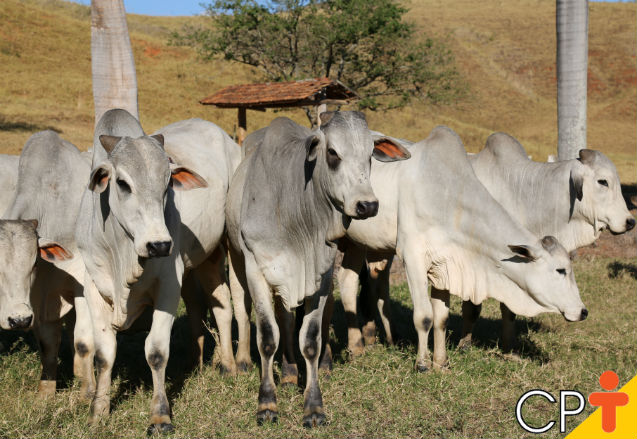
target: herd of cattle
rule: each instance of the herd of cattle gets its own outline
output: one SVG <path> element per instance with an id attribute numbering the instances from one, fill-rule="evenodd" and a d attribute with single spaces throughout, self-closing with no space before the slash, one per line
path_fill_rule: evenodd
<path id="1" fill-rule="evenodd" d="M 533 316 L 545 312 L 561 313 L 567 321 L 582 321 L 589 314 L 578 293 L 569 252 L 594 242 L 605 228 L 622 234 L 636 225 L 622 197 L 617 171 L 608 158 L 598 151 L 582 149 L 578 159 L 549 163 L 533 162 L 515 139 L 503 133 L 492 134 L 480 154 L 468 155 L 459 137 L 449 128 L 437 126 L 425 140 L 414 143 L 370 131 L 361 112 L 321 113 L 321 126 L 312 131 L 282 117 L 247 137 L 242 149 L 215 124 L 197 119 L 177 122 L 147 136 L 137 120 L 123 109 L 106 111 L 96 126 L 92 151 L 85 154 L 50 130 L 34 134 L 27 142 L 20 157 L 2 156 L 0 206 L 4 214 L 0 223 L 0 327 L 5 330 L 33 328 L 40 347 L 42 366 L 39 394 L 54 394 L 63 316 L 75 308 L 74 371 L 81 381 L 81 394 L 91 401 L 91 420 L 109 415 L 111 375 L 116 352 L 116 332 L 128 329 L 147 307 L 152 307 L 152 323 L 145 344 L 145 356 L 152 372 L 153 388 L 149 433 L 173 430 L 164 381 L 170 338 L 180 296 L 184 300 L 192 332 L 192 346 L 200 365 L 203 357 L 203 320 L 210 308 L 219 330 L 220 367 L 231 374 L 250 365 L 250 313 L 254 306 L 261 373 L 256 422 L 278 420 L 273 361 L 278 345 L 282 346 L 281 383 L 298 384 L 298 369 L 294 356 L 295 308 L 304 310 L 298 341 L 307 368 L 303 424 L 310 427 L 325 423 L 318 368 L 332 366 L 325 334 L 331 319 L 334 260 L 339 247 L 345 254 L 337 277 L 348 323 L 348 347 L 355 355 L 374 334 L 368 324 L 362 334 L 357 321 L 356 298 L 360 279 L 364 281 L 366 299 L 378 307 L 389 343 L 392 339 L 389 311 L 389 271 L 395 254 L 403 261 L 413 302 L 413 320 L 418 336 L 416 370 L 446 366 L 445 335 L 450 293 L 463 298 L 463 344 L 471 344 L 471 331 L 483 301 L 490 296 L 502 303 L 504 349 L 512 347 L 514 315 Z M 235 357 L 231 336 L 233 307 L 240 339 Z M 433 360 L 428 349 L 428 334 L 434 328 Z"/>

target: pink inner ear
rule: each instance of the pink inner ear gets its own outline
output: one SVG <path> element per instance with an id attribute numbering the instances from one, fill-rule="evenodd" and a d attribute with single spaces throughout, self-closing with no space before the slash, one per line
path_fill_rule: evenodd
<path id="1" fill-rule="evenodd" d="M 384 154 L 391 158 L 404 157 L 403 152 L 399 149 L 393 143 L 383 140 L 375 144 L 375 149 L 377 149 Z"/>
<path id="2" fill-rule="evenodd" d="M 47 246 L 39 248 L 40 257 L 46 260 L 51 261 L 60 261 L 65 260 L 71 258 L 71 256 L 65 249 L 58 245 L 47 245 Z"/>
<path id="3" fill-rule="evenodd" d="M 186 190 L 194 189 L 197 188 L 206 187 L 207 185 L 194 175 L 186 170 L 176 170 L 172 175 L 172 182 L 175 188 Z"/>

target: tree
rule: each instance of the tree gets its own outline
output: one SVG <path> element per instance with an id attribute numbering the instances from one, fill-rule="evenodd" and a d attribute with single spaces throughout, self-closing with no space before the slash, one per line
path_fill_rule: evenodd
<path id="1" fill-rule="evenodd" d="M 452 52 L 440 41 L 430 37 L 415 38 L 413 25 L 401 20 L 407 11 L 394 0 L 277 0 L 267 3 L 250 0 L 217 0 L 206 8 L 211 19 L 208 27 L 188 27 L 172 35 L 172 43 L 196 46 L 203 59 L 209 59 L 221 55 L 228 60 L 257 67 L 266 79 L 272 81 L 287 81 L 325 76 L 341 81 L 361 96 L 360 108 L 374 109 L 401 107 L 414 98 L 436 103 L 450 102 L 462 95 L 465 87 L 456 69 Z"/>
<path id="2" fill-rule="evenodd" d="M 586 148 L 587 86 L 588 40 L 588 0 L 556 0 L 557 61 L 557 94 L 558 116 L 558 159 L 563 160 L 577 158 L 580 149 Z"/>
<path id="3" fill-rule="evenodd" d="M 91 50 L 93 87 L 95 114 L 95 123 L 97 123 L 104 112 L 112 108 L 124 108 L 139 120 L 138 109 L 136 73 L 133 55 L 126 20 L 123 0 L 91 0 Z"/>

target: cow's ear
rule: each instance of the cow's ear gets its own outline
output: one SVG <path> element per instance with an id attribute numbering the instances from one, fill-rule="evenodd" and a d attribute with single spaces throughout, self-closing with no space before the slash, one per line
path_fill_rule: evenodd
<path id="1" fill-rule="evenodd" d="M 596 151 L 588 149 L 583 149 L 579 151 L 579 158 L 580 162 L 586 165 L 590 165 L 592 164 L 594 160 L 596 155 Z"/>
<path id="2" fill-rule="evenodd" d="M 386 137 L 374 138 L 374 143 L 373 158 L 382 162 L 387 162 L 410 159 L 411 155 L 410 152 L 404 147 L 398 143 Z"/>
<path id="3" fill-rule="evenodd" d="M 320 132 L 316 132 L 306 139 L 306 157 L 307 161 L 312 161 L 316 160 L 318 153 L 319 147 L 318 147 L 321 141 L 321 134 L 318 133 Z M 324 112 L 320 115 L 325 114 Z"/>
<path id="4" fill-rule="evenodd" d="M 331 112 L 326 112 L 320 113 L 319 117 L 321 124 L 321 126 L 327 125 L 331 120 L 335 114 L 337 112 L 329 111 Z"/>
<path id="5" fill-rule="evenodd" d="M 509 249 L 516 255 L 530 262 L 536 260 L 537 258 L 531 246 L 525 245 L 508 245 Z"/>
<path id="6" fill-rule="evenodd" d="M 164 136 L 161 134 L 158 134 L 150 136 L 157 141 L 163 148 L 164 144 Z"/>
<path id="7" fill-rule="evenodd" d="M 66 260 L 73 258 L 73 254 L 58 243 L 53 241 L 48 240 L 44 238 L 38 238 L 39 255 L 41 258 L 50 262 L 58 262 Z"/>
<path id="8" fill-rule="evenodd" d="M 91 173 L 88 188 L 92 191 L 98 193 L 104 192 L 108 185 L 111 175 L 111 167 L 108 163 L 104 163 L 94 169 Z"/>
<path id="9" fill-rule="evenodd" d="M 581 170 L 572 169 L 570 173 L 569 181 L 570 187 L 578 201 L 581 201 L 583 197 L 583 192 L 584 176 Z"/>
<path id="10" fill-rule="evenodd" d="M 110 154 L 117 144 L 121 139 L 121 137 L 117 136 L 104 135 L 100 135 L 99 138 L 101 144 L 106 151 L 106 152 Z"/>
<path id="11" fill-rule="evenodd" d="M 171 178 L 170 183 L 174 190 L 184 191 L 199 188 L 209 187 L 205 179 L 195 172 L 183 166 L 171 164 Z"/>

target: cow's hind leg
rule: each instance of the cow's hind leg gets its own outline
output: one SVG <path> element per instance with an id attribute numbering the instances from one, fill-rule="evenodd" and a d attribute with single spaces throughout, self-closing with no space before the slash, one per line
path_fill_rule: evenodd
<path id="1" fill-rule="evenodd" d="M 219 333 L 219 346 L 216 348 L 220 350 L 220 368 L 223 373 L 236 374 L 237 370 L 232 347 L 232 307 L 230 297 L 230 293 L 224 267 L 225 253 L 223 246 L 218 246 L 209 258 L 196 269 L 198 275 L 207 297 L 209 307 L 211 308 L 216 322 Z"/>
<path id="2" fill-rule="evenodd" d="M 446 329 L 449 312 L 449 302 L 450 296 L 449 291 L 436 289 L 432 285 L 431 292 L 431 299 L 434 316 L 434 345 L 433 366 L 437 369 L 442 369 L 448 367 L 448 359 L 446 349 Z"/>
<path id="3" fill-rule="evenodd" d="M 249 370 L 252 366 L 252 362 L 250 354 L 250 318 L 252 303 L 250 295 L 247 292 L 247 282 L 245 278 L 245 269 L 242 255 L 230 249 L 229 254 L 229 271 L 230 289 L 235 317 L 238 329 L 238 343 L 236 355 L 236 361 L 237 369 L 243 372 Z"/>
<path id="4" fill-rule="evenodd" d="M 305 314 L 299 336 L 299 345 L 306 363 L 306 386 L 304 394 L 304 408 L 303 427 L 310 428 L 319 426 L 325 423 L 326 418 L 324 413 L 322 397 L 319 385 L 318 364 L 321 351 L 322 337 L 322 318 L 327 298 L 331 288 L 331 270 L 323 276 L 321 288 L 314 296 L 305 298 Z"/>
<path id="5" fill-rule="evenodd" d="M 357 307 L 356 301 L 359 284 L 359 274 L 363 266 L 365 257 L 364 251 L 355 246 L 350 244 L 345 251 L 341 267 L 338 273 L 338 283 L 342 302 L 345 312 L 348 330 L 348 349 L 352 355 L 359 355 L 364 352 L 364 348 L 362 334 L 358 324 Z"/>
<path id="6" fill-rule="evenodd" d="M 47 322 L 39 323 L 34 326 L 34 330 L 39 346 L 41 356 L 42 368 L 41 378 L 38 388 L 38 396 L 45 397 L 55 394 L 57 370 L 58 354 L 61 338 L 62 320 L 52 322 Z"/>
<path id="7" fill-rule="evenodd" d="M 472 344 L 472 334 L 474 326 L 481 312 L 481 305 L 475 305 L 470 301 L 463 301 L 462 306 L 462 311 L 463 325 L 461 339 L 458 345 L 458 349 L 468 349 Z"/>
<path id="8" fill-rule="evenodd" d="M 500 303 L 502 318 L 501 346 L 502 352 L 508 353 L 512 351 L 514 345 L 515 339 L 515 321 L 516 315 L 511 311 L 508 308 L 504 303 Z"/>
<path id="9" fill-rule="evenodd" d="M 93 328 L 87 302 L 82 291 L 78 291 L 75 296 L 74 303 L 76 318 L 74 329 L 74 374 L 80 379 L 81 385 L 81 397 L 89 402 L 95 394 L 95 376 L 93 368 L 95 349 L 93 337 Z"/>
<path id="10" fill-rule="evenodd" d="M 195 367 L 203 368 L 204 340 L 204 320 L 207 314 L 205 302 L 203 296 L 202 288 L 195 274 L 191 271 L 184 276 L 181 292 L 181 296 L 185 305 L 191 333 L 191 339 L 189 353 L 189 362 L 188 369 Z"/>
<path id="11" fill-rule="evenodd" d="M 281 382 L 281 386 L 298 386 L 298 368 L 295 356 L 294 346 L 295 320 L 293 311 L 286 310 L 282 302 L 279 297 L 275 297 L 275 311 L 278 324 L 281 329 L 280 334 L 280 339 L 282 347 Z"/>
<path id="12" fill-rule="evenodd" d="M 377 295 L 377 308 L 380 315 L 384 330 L 386 343 L 390 345 L 394 344 L 391 323 L 391 316 L 389 292 L 390 286 L 389 280 L 390 272 L 393 260 L 393 256 L 389 258 L 375 263 L 370 263 L 370 276 L 376 276 L 375 280 Z"/>

